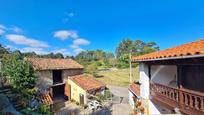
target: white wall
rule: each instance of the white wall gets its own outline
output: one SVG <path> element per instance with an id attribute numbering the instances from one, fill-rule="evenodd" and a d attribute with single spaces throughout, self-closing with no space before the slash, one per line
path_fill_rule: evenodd
<path id="1" fill-rule="evenodd" d="M 148 69 L 148 65 L 143 63 L 140 63 L 139 69 L 140 71 L 139 75 L 140 73 L 140 77 L 139 82 L 141 83 L 140 88 L 140 96 L 145 99 L 149 99 L 149 84 Z"/>
<path id="2" fill-rule="evenodd" d="M 150 101 L 152 100 L 147 101 L 149 102 L 149 113 L 152 115 L 160 115 L 161 114 L 157 107 Z"/>
<path id="3" fill-rule="evenodd" d="M 169 65 L 153 65 L 155 66 L 151 66 L 151 79 L 153 82 L 169 86 L 176 87 L 175 85 L 176 85 L 177 70 L 177 66 L 171 65 L 173 66 Z"/>
<path id="4" fill-rule="evenodd" d="M 134 109 L 135 105 L 133 98 L 134 95 L 133 94 L 129 89 L 129 103 L 132 109 Z"/>

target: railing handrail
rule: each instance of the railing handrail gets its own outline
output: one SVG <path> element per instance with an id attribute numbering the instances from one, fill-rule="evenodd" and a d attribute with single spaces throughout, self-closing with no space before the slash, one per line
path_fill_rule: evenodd
<path id="1" fill-rule="evenodd" d="M 161 84 L 157 83 L 150 83 L 152 84 L 161 85 L 159 86 L 170 88 L 175 90 L 179 90 L 179 88 L 172 87 Z"/>
<path id="2" fill-rule="evenodd" d="M 184 109 L 189 108 L 191 108 L 199 111 L 204 113 L 204 93 L 190 90 L 189 89 L 179 88 L 174 88 L 160 84 L 156 83 L 152 83 L 149 85 L 153 86 L 151 90 L 156 93 L 163 95 L 165 97 L 170 99 L 175 102 L 176 101 L 178 103 L 179 107 Z M 172 89 L 173 91 L 173 96 L 177 96 L 172 98 Z"/>
<path id="3" fill-rule="evenodd" d="M 204 93 L 201 92 L 188 89 L 181 88 L 178 90 L 180 90 L 185 93 L 192 94 L 197 96 L 204 97 Z"/>
<path id="4" fill-rule="evenodd" d="M 203 97 L 204 97 L 204 93 L 197 91 L 192 90 L 183 88 L 176 88 L 167 86 L 162 84 L 156 83 L 152 83 L 150 84 L 155 85 L 165 87 L 176 90 L 180 91 L 179 90 L 185 93 L 186 93 L 198 96 Z"/>

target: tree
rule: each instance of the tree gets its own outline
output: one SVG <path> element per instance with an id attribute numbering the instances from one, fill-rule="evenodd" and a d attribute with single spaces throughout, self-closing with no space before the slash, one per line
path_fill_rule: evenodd
<path id="1" fill-rule="evenodd" d="M 55 56 L 55 58 L 64 58 L 63 54 L 61 53 L 56 53 Z"/>
<path id="2" fill-rule="evenodd" d="M 137 56 L 149 53 L 154 52 L 159 50 L 159 48 L 155 42 L 148 42 L 146 43 L 141 40 L 137 40 L 133 41 L 129 39 L 124 39 L 126 40 L 122 40 L 119 44 L 116 49 L 116 56 L 118 61 L 117 66 L 117 67 L 122 68 L 127 68 L 128 66 L 129 57 L 129 53 L 131 52 L 133 56 Z"/>
<path id="3" fill-rule="evenodd" d="M 117 58 L 123 57 L 123 55 L 126 55 L 130 53 L 131 50 L 133 54 L 134 55 L 140 55 L 150 53 L 156 51 L 160 50 L 159 49 L 159 48 L 155 42 L 148 42 L 146 43 L 140 40 L 137 40 L 133 41 L 129 39 L 126 39 L 121 41 L 116 49 L 116 54 Z"/>
<path id="4" fill-rule="evenodd" d="M 34 94 L 33 93 L 37 78 L 36 77 L 34 74 L 34 71 L 31 65 L 28 61 L 20 59 L 17 58 L 16 55 L 11 55 L 11 54 L 3 57 L 2 64 L 2 71 L 5 76 L 10 80 L 11 84 L 15 90 L 24 97 L 28 99 L 30 95 Z"/>
<path id="5" fill-rule="evenodd" d="M 0 59 L 4 54 L 8 54 L 9 53 L 9 49 L 4 48 L 0 43 Z"/>
<path id="6" fill-rule="evenodd" d="M 16 56 L 17 59 L 23 59 L 23 56 L 21 52 L 19 51 L 21 50 L 16 50 L 11 53 Z"/>
<path id="7" fill-rule="evenodd" d="M 129 39 L 126 39 L 121 41 L 116 49 L 116 54 L 117 58 L 119 58 L 124 54 L 126 54 L 130 52 L 130 50 L 136 50 L 134 47 L 135 45 L 133 41 Z"/>

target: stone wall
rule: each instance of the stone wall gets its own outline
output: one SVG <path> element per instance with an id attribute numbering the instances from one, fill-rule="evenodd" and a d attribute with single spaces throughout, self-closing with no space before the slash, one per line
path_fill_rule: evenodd
<path id="1" fill-rule="evenodd" d="M 72 77 L 71 76 L 83 74 L 83 69 L 70 69 L 68 70 L 63 70 L 62 73 L 63 82 L 65 83 L 67 81 L 68 77 Z"/>
<path id="2" fill-rule="evenodd" d="M 49 90 L 49 89 L 53 84 L 52 75 L 52 71 L 46 70 L 42 70 L 44 71 L 37 71 L 35 72 L 37 77 L 38 77 L 37 84 L 38 85 L 36 85 L 41 93 L 44 93 Z"/>
<path id="3" fill-rule="evenodd" d="M 36 85 L 39 89 L 41 93 L 45 93 L 45 92 L 50 90 L 50 88 L 53 84 L 52 70 L 40 70 L 42 71 L 37 71 L 35 72 L 37 77 L 38 77 L 37 85 Z M 83 69 L 69 69 L 67 70 L 62 70 L 62 78 L 64 83 L 66 83 L 66 82 L 69 76 L 70 77 L 76 75 L 83 74 Z"/>

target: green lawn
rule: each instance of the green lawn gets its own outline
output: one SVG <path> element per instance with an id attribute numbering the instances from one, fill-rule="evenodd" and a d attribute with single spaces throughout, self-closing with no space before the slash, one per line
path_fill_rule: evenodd
<path id="1" fill-rule="evenodd" d="M 95 78 L 98 80 L 106 84 L 107 85 L 113 85 L 117 86 L 128 87 L 130 79 L 129 81 L 129 69 L 120 69 L 116 70 L 102 72 L 98 72 L 98 75 L 103 77 L 101 77 Z M 133 68 L 133 78 L 134 80 L 138 80 L 139 79 L 139 75 L 138 66 L 137 68 Z"/>

